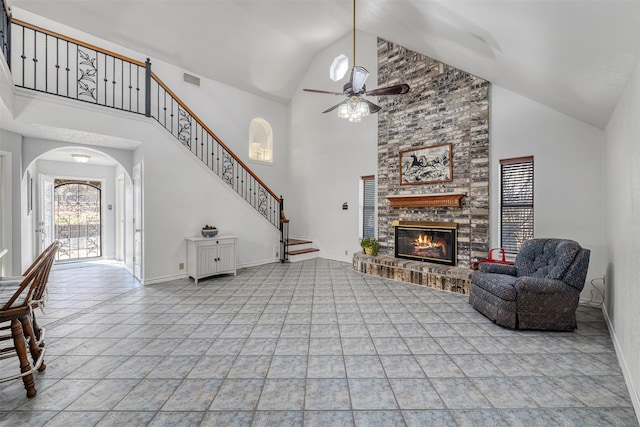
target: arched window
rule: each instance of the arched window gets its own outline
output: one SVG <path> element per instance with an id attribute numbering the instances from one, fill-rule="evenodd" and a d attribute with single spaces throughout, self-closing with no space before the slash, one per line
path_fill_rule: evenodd
<path id="1" fill-rule="evenodd" d="M 261 118 L 255 118 L 250 122 L 249 139 L 249 159 L 270 164 L 273 164 L 273 133 L 270 124 L 265 120 Z"/>

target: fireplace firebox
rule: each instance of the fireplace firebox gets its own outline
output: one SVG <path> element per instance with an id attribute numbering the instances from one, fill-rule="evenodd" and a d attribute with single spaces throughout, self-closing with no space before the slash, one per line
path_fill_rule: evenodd
<path id="1" fill-rule="evenodd" d="M 453 266 L 457 265 L 457 223 L 428 222 L 406 221 L 394 221 L 393 225 L 395 229 L 395 257 L 435 263 Z"/>

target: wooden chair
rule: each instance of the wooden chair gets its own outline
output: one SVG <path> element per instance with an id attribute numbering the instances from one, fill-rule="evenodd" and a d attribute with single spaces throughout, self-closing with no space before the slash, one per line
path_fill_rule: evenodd
<path id="1" fill-rule="evenodd" d="M 33 374 L 36 370 L 42 372 L 47 368 L 44 362 L 45 349 L 43 344 L 39 342 L 34 329 L 34 321 L 33 308 L 43 306 L 48 278 L 59 244 L 55 242 L 41 254 L 27 270 L 19 282 L 4 282 L 0 287 L 0 351 L 0 360 L 18 356 L 21 373 L 0 378 L 0 383 L 22 377 L 28 398 L 36 395 L 35 383 Z M 43 339 L 44 331 L 40 330 L 39 334 Z M 27 352 L 28 347 L 32 361 L 30 361 Z"/>
<path id="2" fill-rule="evenodd" d="M 44 276 L 40 284 L 34 292 L 31 299 L 30 304 L 33 309 L 38 308 L 42 309 L 45 306 L 47 294 L 47 284 L 51 268 L 55 260 L 55 256 L 61 244 L 59 241 L 55 241 L 45 249 L 42 254 L 41 253 L 32 266 L 40 259 L 44 259 L 46 264 Z M 32 309 L 32 323 L 34 331 L 38 344 L 42 346 L 44 345 L 44 328 L 40 328 L 37 323 L 35 314 Z M 31 266 L 25 271 L 25 275 L 29 273 L 32 267 Z"/>
<path id="3" fill-rule="evenodd" d="M 3 283 L 8 284 L 14 283 L 16 284 L 19 282 L 33 270 L 45 257 L 50 264 L 43 282 L 43 286 L 35 291 L 32 298 L 31 303 L 32 308 L 44 307 L 46 298 L 46 285 L 48 282 L 49 273 L 55 259 L 55 255 L 60 247 L 60 241 L 54 241 L 37 257 L 21 276 L 4 277 L 0 278 L 0 287 Z M 35 318 L 35 314 L 32 313 L 34 331 L 36 335 L 39 345 L 44 337 L 43 330 L 38 326 Z"/>

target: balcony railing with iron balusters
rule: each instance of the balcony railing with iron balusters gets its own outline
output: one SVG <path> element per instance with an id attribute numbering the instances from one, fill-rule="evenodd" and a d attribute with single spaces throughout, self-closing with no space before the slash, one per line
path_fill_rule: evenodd
<path id="1" fill-rule="evenodd" d="M 12 29 L 12 72 L 16 86 L 130 112 L 141 114 L 145 114 L 145 63 L 124 57 L 92 45 L 82 43 L 74 39 L 14 19 Z"/>
<path id="2" fill-rule="evenodd" d="M 48 30 L 14 19 L 10 38 L 12 73 L 16 86 L 24 88 L 147 116 L 154 119 L 169 132 L 198 159 L 218 176 L 273 225 L 280 230 L 282 241 L 288 222 L 283 221 L 283 201 L 188 108 L 151 70 L 151 61 L 141 62 Z M 284 259 L 286 250 L 279 255 Z"/>

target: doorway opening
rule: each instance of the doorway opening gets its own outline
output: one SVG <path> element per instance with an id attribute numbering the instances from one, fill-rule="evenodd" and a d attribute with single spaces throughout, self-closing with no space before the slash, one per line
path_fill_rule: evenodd
<path id="1" fill-rule="evenodd" d="M 61 245 L 55 260 L 63 262 L 84 260 L 91 258 L 98 258 L 102 257 L 101 220 L 101 181 L 86 181 L 63 179 L 54 179 L 54 234 L 56 239 L 60 241 Z"/>

